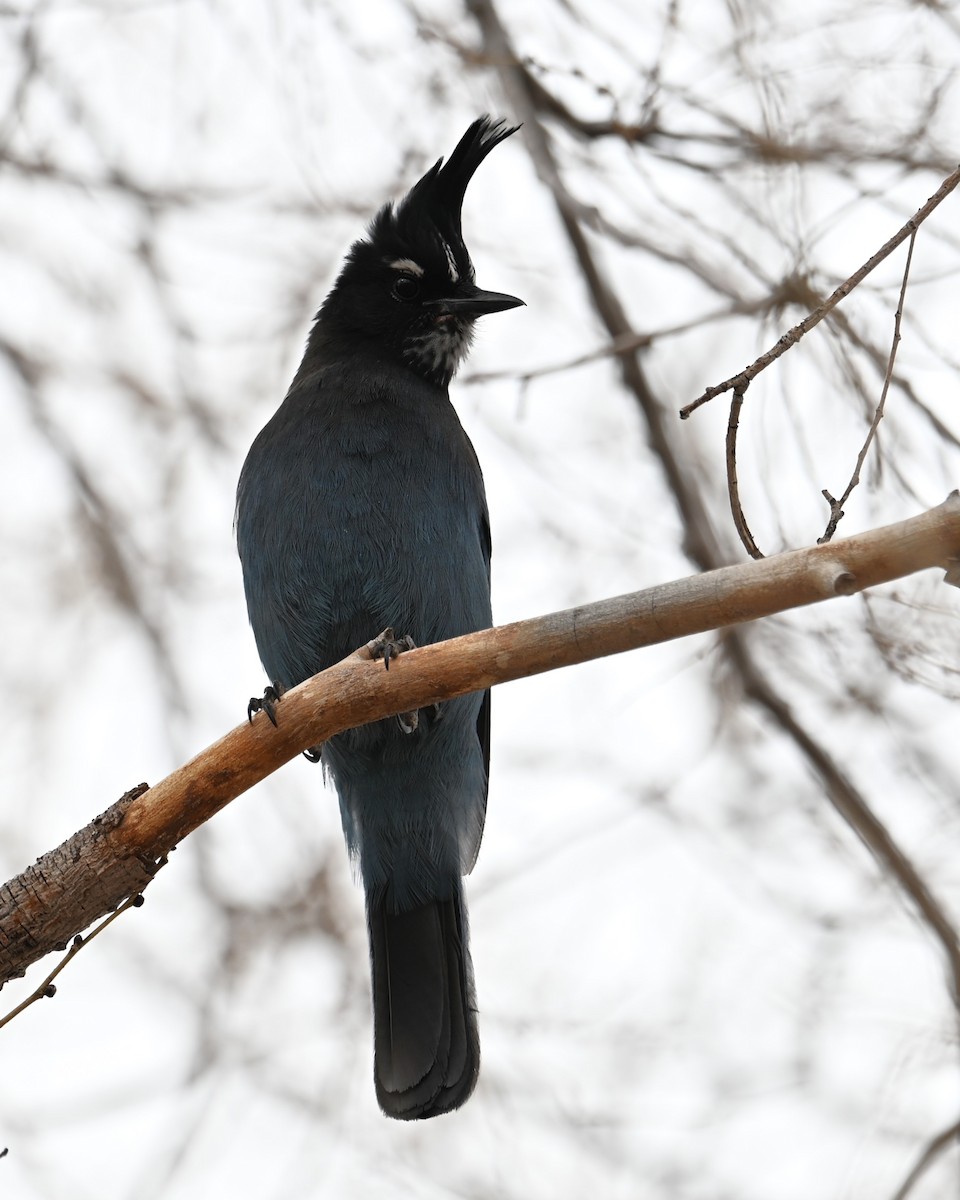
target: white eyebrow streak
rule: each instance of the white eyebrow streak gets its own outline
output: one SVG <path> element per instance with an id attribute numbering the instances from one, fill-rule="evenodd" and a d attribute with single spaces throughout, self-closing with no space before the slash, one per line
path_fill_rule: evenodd
<path id="1" fill-rule="evenodd" d="M 397 271 L 406 272 L 419 277 L 423 276 L 424 270 L 418 263 L 408 258 L 402 258 L 389 263 L 389 266 Z"/>
<path id="2" fill-rule="evenodd" d="M 459 273 L 453 253 L 448 243 L 443 238 L 439 238 L 444 251 L 446 258 L 452 282 L 455 283 L 459 282 Z"/>

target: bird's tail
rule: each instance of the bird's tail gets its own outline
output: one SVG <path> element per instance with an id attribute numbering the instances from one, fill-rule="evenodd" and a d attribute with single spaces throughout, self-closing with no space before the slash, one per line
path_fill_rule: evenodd
<path id="1" fill-rule="evenodd" d="M 461 879 L 454 879 L 449 896 L 402 912 L 391 912 L 384 901 L 369 897 L 367 909 L 371 956 L 375 1046 L 375 1079 L 378 1102 L 386 1115 L 399 1119 L 429 1118 L 452 1110 L 464 1103 L 475 1087 L 479 1066 L 479 1042 L 472 966 L 468 948 L 466 912 Z"/>

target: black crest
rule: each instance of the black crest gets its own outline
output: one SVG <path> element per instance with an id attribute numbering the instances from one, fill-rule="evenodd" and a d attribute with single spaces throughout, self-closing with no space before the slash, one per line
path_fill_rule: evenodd
<path id="1" fill-rule="evenodd" d="M 520 299 L 476 286 L 473 266 L 461 232 L 461 210 L 465 192 L 474 173 L 494 147 L 514 133 L 516 128 L 484 115 L 471 124 L 446 162 L 440 158 L 403 198 L 380 209 L 364 237 L 352 245 L 337 280 L 322 305 L 309 343 L 313 353 L 342 356 L 355 354 L 359 349 L 376 358 L 391 357 L 438 386 L 447 387 L 469 347 L 474 325 L 479 316 L 522 305 Z"/>
<path id="2" fill-rule="evenodd" d="M 441 157 L 398 203 L 383 206 L 371 224 L 368 238 L 376 244 L 393 243 L 399 249 L 416 253 L 417 248 L 437 243 L 438 236 L 445 255 L 454 259 L 450 266 L 462 277 L 470 277 L 472 269 L 462 236 L 461 211 L 466 188 L 477 169 L 492 149 L 514 133 L 520 126 L 507 126 L 504 120 L 494 120 L 485 114 L 471 124 L 445 163 Z"/>

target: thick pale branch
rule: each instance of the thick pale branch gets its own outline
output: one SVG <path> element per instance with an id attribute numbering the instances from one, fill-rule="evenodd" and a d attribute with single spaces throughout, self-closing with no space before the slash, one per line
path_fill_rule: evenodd
<path id="1" fill-rule="evenodd" d="M 476 633 L 409 652 L 392 661 L 389 672 L 364 649 L 287 693 L 278 708 L 279 728 L 274 728 L 264 714 L 238 727 L 151 789 L 135 789 L 85 828 L 0 889 L 0 983 L 24 973 L 25 968 L 143 888 L 178 842 L 231 801 L 296 755 L 346 729 L 502 683 L 565 666 L 767 616 L 777 612 L 856 592 L 937 565 L 955 582 L 960 551 L 960 496 L 955 491 L 943 504 L 913 519 L 829 544 L 709 572 L 634 593 Z"/>

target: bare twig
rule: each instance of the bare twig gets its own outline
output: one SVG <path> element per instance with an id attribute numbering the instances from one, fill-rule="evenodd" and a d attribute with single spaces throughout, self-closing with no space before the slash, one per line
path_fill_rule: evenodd
<path id="1" fill-rule="evenodd" d="M 780 337 L 777 343 L 760 356 L 743 371 L 716 385 L 711 386 L 695 400 L 680 410 L 680 419 L 687 419 L 694 411 L 720 394 L 749 383 L 768 366 L 799 341 L 809 330 L 813 328 L 897 247 L 909 237 L 914 236 L 919 226 L 930 214 L 960 183 L 960 166 L 945 179 L 937 190 L 894 236 L 890 239 L 820 305 L 797 324 Z"/>
<path id="2" fill-rule="evenodd" d="M 739 495 L 736 461 L 736 443 L 739 424 L 739 416 L 748 384 L 736 388 L 731 401 L 726 440 L 726 460 L 728 495 L 733 519 L 742 543 L 752 558 L 760 560 L 764 556 L 757 546 L 744 515 Z"/>
<path id="3" fill-rule="evenodd" d="M 123 913 L 133 907 L 140 907 L 143 903 L 143 894 L 135 894 L 123 902 L 86 937 L 77 934 L 74 938 L 69 950 L 61 961 L 29 996 L 0 1019 L 0 1029 L 5 1026 L 23 1011 L 40 999 L 53 997 L 57 990 L 53 982 L 78 953 Z"/>
<path id="4" fill-rule="evenodd" d="M 821 545 L 830 541 L 844 515 L 843 506 L 860 480 L 860 472 L 884 414 L 885 404 L 892 376 L 901 335 L 900 331 L 903 309 L 916 235 L 915 229 L 910 236 L 898 304 L 895 316 L 893 337 L 880 396 L 871 424 L 857 458 L 854 470 L 849 482 L 839 499 L 835 499 L 826 488 L 822 492 L 830 507 L 830 517 L 824 533 L 818 540 Z"/>

